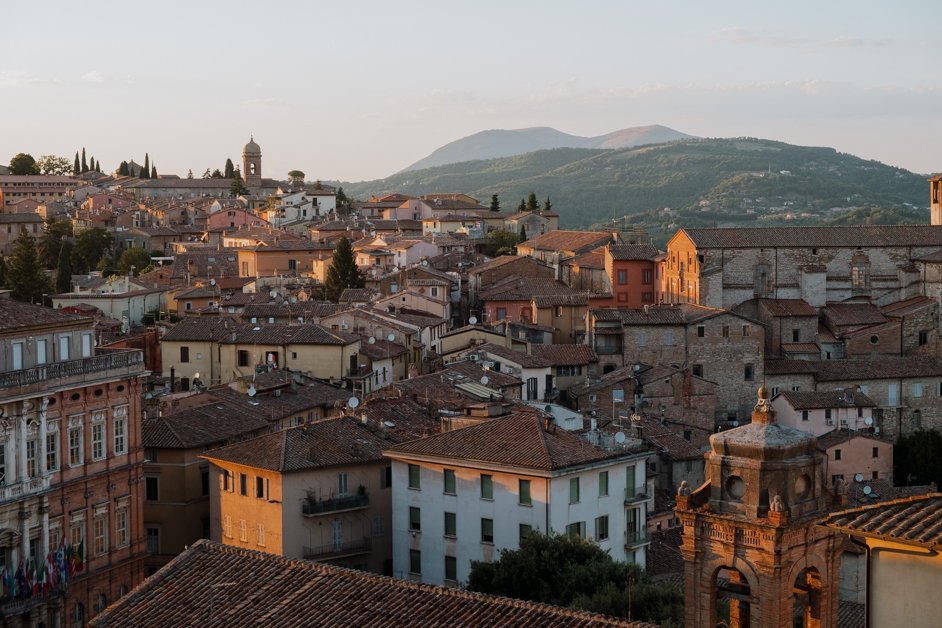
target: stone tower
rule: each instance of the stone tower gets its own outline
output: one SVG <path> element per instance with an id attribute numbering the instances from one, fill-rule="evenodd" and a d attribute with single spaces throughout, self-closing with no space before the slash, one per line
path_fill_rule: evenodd
<path id="1" fill-rule="evenodd" d="M 934 226 L 942 226 L 942 173 L 929 179 L 930 183 L 930 205 L 931 209 L 930 218 L 930 224 Z"/>
<path id="2" fill-rule="evenodd" d="M 244 147 L 243 152 L 243 168 L 242 170 L 245 186 L 251 190 L 256 190 L 262 186 L 261 161 L 262 154 L 259 145 L 254 142 L 254 136 Z"/>
<path id="3" fill-rule="evenodd" d="M 692 493 L 684 484 L 678 491 L 676 512 L 683 525 L 682 553 L 685 561 L 685 622 L 688 627 L 727 625 L 731 628 L 792 628 L 794 618 L 800 616 L 805 627 L 837 626 L 840 536 L 817 525 L 832 500 L 824 481 L 825 455 L 817 449 L 817 440 L 809 433 L 776 424 L 766 388 L 761 388 L 750 424 L 713 435 L 710 439 L 710 451 L 706 456 L 706 482 Z"/>

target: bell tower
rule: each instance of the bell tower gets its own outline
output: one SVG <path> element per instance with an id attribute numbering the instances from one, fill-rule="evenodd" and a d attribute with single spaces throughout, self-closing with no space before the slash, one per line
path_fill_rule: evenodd
<path id="1" fill-rule="evenodd" d="M 840 551 L 839 535 L 817 525 L 832 501 L 824 480 L 825 458 L 811 434 L 776 423 L 767 390 L 762 387 L 751 419 L 753 423 L 710 436 L 710 452 L 706 454 L 706 482 L 693 492 L 683 483 L 678 491 L 676 513 L 683 525 L 683 542 L 681 548 L 685 564 L 685 624 L 690 628 L 724 625 L 734 628 L 791 628 L 799 616 L 804 627 L 837 626 Z"/>
<path id="2" fill-rule="evenodd" d="M 243 151 L 243 166 L 242 173 L 245 186 L 251 190 L 255 191 L 262 186 L 261 163 L 262 154 L 259 145 L 254 142 L 254 137 L 250 137 L 250 142 L 245 145 Z"/>

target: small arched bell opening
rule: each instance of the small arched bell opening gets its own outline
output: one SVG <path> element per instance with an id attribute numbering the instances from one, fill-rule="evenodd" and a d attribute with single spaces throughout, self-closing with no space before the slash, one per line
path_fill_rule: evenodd
<path id="1" fill-rule="evenodd" d="M 714 597 L 714 616 L 711 625 L 720 628 L 746 628 L 750 627 L 751 605 L 751 590 L 746 578 L 739 570 L 728 567 L 723 567 L 716 572 L 713 585 Z"/>
<path id="2" fill-rule="evenodd" d="M 813 566 L 803 570 L 796 578 L 793 588 L 794 597 L 793 606 L 793 625 L 797 628 L 818 628 L 822 627 L 821 598 L 822 581 L 820 573 Z"/>

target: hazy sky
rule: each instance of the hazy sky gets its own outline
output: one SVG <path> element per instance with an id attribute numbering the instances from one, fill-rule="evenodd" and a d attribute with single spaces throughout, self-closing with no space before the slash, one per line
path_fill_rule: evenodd
<path id="1" fill-rule="evenodd" d="M 661 124 L 699 136 L 755 136 L 806 145 L 822 145 L 923 173 L 942 171 L 942 39 L 939 35 L 937 2 L 796 1 L 776 3 L 738 2 L 451 1 L 315 2 L 166 0 L 77 2 L 0 0 L 0 163 L 19 151 L 71 156 L 83 145 L 110 171 L 123 159 L 142 161 L 146 150 L 160 172 L 184 174 L 223 166 L 227 156 L 239 164 L 242 147 L 253 133 L 263 152 L 263 175 L 280 178 L 296 167 L 313 179 L 363 180 L 391 175 L 445 143 L 484 129 L 548 126 L 579 135 L 596 135 L 631 126 Z"/>

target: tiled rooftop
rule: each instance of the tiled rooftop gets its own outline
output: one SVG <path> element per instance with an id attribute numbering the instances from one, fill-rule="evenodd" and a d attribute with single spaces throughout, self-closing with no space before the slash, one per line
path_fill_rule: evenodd
<path id="1" fill-rule="evenodd" d="M 660 252 L 653 244 L 623 244 L 621 245 L 611 245 L 609 249 L 613 259 L 619 261 L 653 260 Z"/>
<path id="2" fill-rule="evenodd" d="M 605 232 L 554 230 L 526 240 L 521 246 L 533 248 L 539 250 L 564 251 L 583 251 L 606 244 L 612 239 L 611 233 Z"/>
<path id="3" fill-rule="evenodd" d="M 822 525 L 851 534 L 922 547 L 937 551 L 942 550 L 942 494 L 935 493 L 929 495 L 900 499 L 832 513 L 823 520 Z"/>
<path id="4" fill-rule="evenodd" d="M 0 298 L 0 329 L 7 333 L 19 328 L 29 328 L 40 326 L 71 325 L 85 323 L 91 324 L 91 319 L 84 316 L 63 312 L 56 309 L 25 303 L 7 298 Z"/>
<path id="5" fill-rule="evenodd" d="M 686 228 L 681 231 L 688 235 L 698 248 L 759 248 L 792 247 L 802 248 L 813 247 L 859 247 L 863 248 L 887 246 L 942 246 L 942 227 L 925 225 L 854 225 L 850 226 L 809 227 L 727 228 Z"/>
<path id="6" fill-rule="evenodd" d="M 803 410 L 837 408 L 863 408 L 876 406 L 875 402 L 866 395 L 860 392 L 855 392 L 849 399 L 844 391 L 838 390 L 808 391 L 793 391 L 787 390 L 781 392 L 779 396 L 786 400 L 795 410 Z"/>

